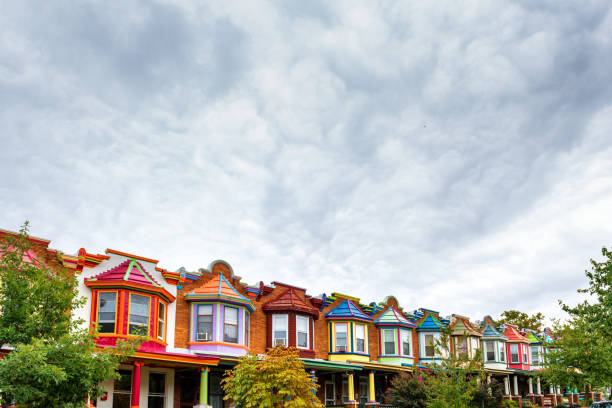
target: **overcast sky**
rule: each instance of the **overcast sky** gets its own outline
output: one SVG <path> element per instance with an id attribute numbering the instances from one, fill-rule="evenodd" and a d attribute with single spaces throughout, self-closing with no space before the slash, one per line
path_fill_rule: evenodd
<path id="1" fill-rule="evenodd" d="M 557 299 L 576 301 L 575 289 L 585 285 L 589 257 L 601 258 L 601 246 L 612 246 L 612 8 L 610 0 L 488 1 L 206 1 L 28 1 L 3 1 L 0 24 L 0 228 L 16 230 L 24 220 L 31 220 L 31 234 L 52 240 L 51 246 L 70 254 L 82 247 L 99 254 L 110 248 L 158 259 L 163 268 L 196 270 L 224 258 L 247 283 L 279 281 L 306 287 L 311 295 L 337 291 L 359 297 L 367 304 L 394 294 L 406 310 L 421 307 L 478 318 L 510 309 L 560 316 Z"/>

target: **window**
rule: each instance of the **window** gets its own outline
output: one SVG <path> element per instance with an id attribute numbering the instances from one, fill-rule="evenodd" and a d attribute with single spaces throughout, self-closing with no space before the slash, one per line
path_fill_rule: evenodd
<path id="1" fill-rule="evenodd" d="M 238 309 L 236 308 L 226 306 L 224 309 L 224 342 L 231 343 L 238 343 Z"/>
<path id="2" fill-rule="evenodd" d="M 213 305 L 204 305 L 200 304 L 202 305 L 197 305 L 197 328 L 196 341 L 213 341 Z"/>
<path id="3" fill-rule="evenodd" d="M 499 355 L 501 363 L 506 361 L 505 356 L 505 346 L 503 342 L 500 342 L 499 345 Z"/>
<path id="4" fill-rule="evenodd" d="M 162 373 L 149 373 L 149 383 L 148 406 L 150 408 L 164 408 L 165 402 L 165 394 L 166 374 Z"/>
<path id="5" fill-rule="evenodd" d="M 275 348 L 277 346 L 281 346 L 285 347 L 288 346 L 288 315 L 284 314 L 285 315 L 273 315 L 273 335 L 272 344 Z"/>
<path id="6" fill-rule="evenodd" d="M 347 329 L 348 323 L 336 323 L 335 326 L 335 352 L 343 352 L 347 351 Z"/>
<path id="7" fill-rule="evenodd" d="M 537 345 L 536 347 L 531 347 L 531 354 L 532 364 L 539 364 L 539 353 Z"/>
<path id="8" fill-rule="evenodd" d="M 383 330 L 383 351 L 385 355 L 391 355 L 395 354 L 395 330 Z"/>
<path id="9" fill-rule="evenodd" d="M 486 353 L 486 361 L 495 361 L 495 343 L 493 342 L 487 341 L 486 343 L 485 341 Z"/>
<path id="10" fill-rule="evenodd" d="M 511 359 L 511 363 L 518 363 L 519 361 L 519 345 L 517 344 L 511 344 L 510 347 Z"/>
<path id="11" fill-rule="evenodd" d="M 130 309 L 129 316 L 128 333 L 134 335 L 145 336 L 149 334 L 149 323 L 150 301 L 150 297 L 133 294 L 130 294 Z"/>
<path id="12" fill-rule="evenodd" d="M 309 344 L 309 318 L 304 316 L 296 316 L 296 343 L 298 348 L 308 348 Z"/>
<path id="13" fill-rule="evenodd" d="M 479 348 L 479 339 L 475 337 L 472 337 L 471 340 L 471 355 L 475 355 L 476 352 Z"/>
<path id="14" fill-rule="evenodd" d="M 250 315 L 249 313 L 245 313 L 245 325 L 244 330 L 245 346 L 247 346 L 247 348 L 250 344 L 250 336 L 249 338 L 250 332 Z"/>
<path id="15" fill-rule="evenodd" d="M 335 389 L 335 383 L 333 382 L 326 381 L 325 384 L 325 405 L 331 405 L 335 404 L 336 400 Z"/>
<path id="16" fill-rule="evenodd" d="M 435 355 L 434 335 L 432 334 L 425 334 L 424 336 L 425 342 L 424 340 L 425 348 L 425 356 L 428 357 L 434 357 Z"/>
<path id="17" fill-rule="evenodd" d="M 132 375 L 132 371 L 128 370 L 118 370 L 120 378 L 114 380 L 113 399 L 113 407 L 120 408 L 131 408 L 131 397 Z"/>
<path id="18" fill-rule="evenodd" d="M 466 355 L 468 352 L 468 347 L 467 338 L 463 337 L 457 337 L 455 341 L 456 347 L 456 351 L 457 355 Z"/>
<path id="19" fill-rule="evenodd" d="M 114 333 L 115 331 L 116 300 L 117 292 L 99 292 L 98 297 L 98 329 L 99 333 Z"/>
<path id="20" fill-rule="evenodd" d="M 528 364 L 528 345 L 524 345 L 522 346 L 523 350 L 523 363 Z"/>
<path id="21" fill-rule="evenodd" d="M 158 311 L 158 330 L 157 335 L 158 339 L 163 340 L 165 336 L 165 321 L 166 317 L 165 315 L 166 305 L 160 301 Z"/>
<path id="22" fill-rule="evenodd" d="M 412 333 L 409 331 L 405 330 L 401 330 L 401 344 L 402 350 L 401 354 L 407 356 L 411 355 L 411 341 Z"/>
<path id="23" fill-rule="evenodd" d="M 366 352 L 365 347 L 365 325 L 359 324 L 358 323 L 355 327 L 356 331 L 356 351 L 359 352 L 365 353 Z"/>

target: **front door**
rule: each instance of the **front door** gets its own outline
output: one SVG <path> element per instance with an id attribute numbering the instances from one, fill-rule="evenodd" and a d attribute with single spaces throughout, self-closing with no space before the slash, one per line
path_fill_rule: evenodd
<path id="1" fill-rule="evenodd" d="M 324 390 L 325 394 L 325 405 L 333 405 L 336 403 L 335 398 L 335 383 L 330 381 L 326 381 Z"/>
<path id="2" fill-rule="evenodd" d="M 221 373 L 215 372 L 211 372 L 209 376 L 209 404 L 214 408 L 224 408 L 223 391 L 221 387 Z"/>

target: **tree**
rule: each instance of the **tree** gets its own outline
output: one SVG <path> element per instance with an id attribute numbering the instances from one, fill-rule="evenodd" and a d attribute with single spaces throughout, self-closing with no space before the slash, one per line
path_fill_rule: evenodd
<path id="1" fill-rule="evenodd" d="M 599 387 L 607 387 L 612 386 L 612 252 L 604 247 L 601 252 L 605 259 L 601 263 L 591 259 L 591 271 L 585 270 L 589 283 L 588 289 L 578 289 L 578 293 L 587 293 L 591 298 L 573 307 L 560 301 L 561 308 L 569 314 L 569 320 L 563 324 L 558 325 L 556 331 L 559 336 L 548 349 L 545 360 L 546 366 L 544 374 L 548 381 L 557 384 L 564 384 L 582 387 L 588 385 Z"/>
<path id="2" fill-rule="evenodd" d="M 290 408 L 319 408 L 324 407 L 314 394 L 319 387 L 305 371 L 303 362 L 299 358 L 299 352 L 294 348 L 274 347 L 263 359 L 256 356 L 244 356 L 232 370 L 228 371 L 222 381 L 222 386 L 226 394 L 225 399 L 245 408 L 277 408 L 281 407 Z"/>
<path id="3" fill-rule="evenodd" d="M 83 304 L 84 300 L 79 298 L 76 279 L 57 263 L 57 268 L 51 269 L 44 263 L 26 256 L 30 248 L 27 221 L 16 236 L 9 235 L 0 247 L 0 342 L 9 344 L 14 350 L 0 361 L 0 388 L 4 400 L 15 400 L 19 405 L 33 408 L 52 407 L 72 408 L 84 407 L 88 396 L 95 399 L 104 392 L 100 385 L 103 380 L 115 377 L 120 360 L 133 350 L 135 343 L 120 342 L 116 349 L 98 348 L 95 343 L 95 336 L 79 328 L 80 321 L 72 319 L 71 310 Z"/>
<path id="4" fill-rule="evenodd" d="M 497 408 L 501 405 L 503 397 L 503 384 L 492 378 L 491 382 L 481 381 L 478 389 L 475 393 L 473 399 L 472 406 L 476 408 Z"/>
<path id="5" fill-rule="evenodd" d="M 503 324 L 509 324 L 516 325 L 520 329 L 530 329 L 539 332 L 543 330 L 543 325 L 544 315 L 539 312 L 530 316 L 526 313 L 515 310 L 507 310 L 502 313 L 500 317 L 496 322 L 498 325 Z"/>
<path id="6" fill-rule="evenodd" d="M 471 406 L 473 399 L 479 388 L 479 382 L 483 377 L 483 371 L 482 354 L 480 349 L 471 357 L 466 354 L 457 354 L 450 351 L 450 335 L 451 331 L 448 327 L 441 335 L 440 339 L 437 343 L 438 355 L 448 356 L 435 366 L 430 366 L 430 370 L 424 375 L 424 383 L 428 401 L 428 407 L 435 408 L 467 408 Z"/>
<path id="7" fill-rule="evenodd" d="M 395 376 L 391 382 L 391 386 L 387 393 L 388 398 L 392 404 L 400 408 L 425 408 L 427 397 L 425 387 L 421 376 L 415 373 L 402 373 L 401 375 Z"/>

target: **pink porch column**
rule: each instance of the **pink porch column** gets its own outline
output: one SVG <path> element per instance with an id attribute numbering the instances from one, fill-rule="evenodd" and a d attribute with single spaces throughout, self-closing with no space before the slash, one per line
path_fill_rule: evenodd
<path id="1" fill-rule="evenodd" d="M 132 382 L 131 408 L 140 408 L 140 397 L 141 371 L 141 367 L 145 364 L 140 361 L 134 361 L 134 368 Z"/>

